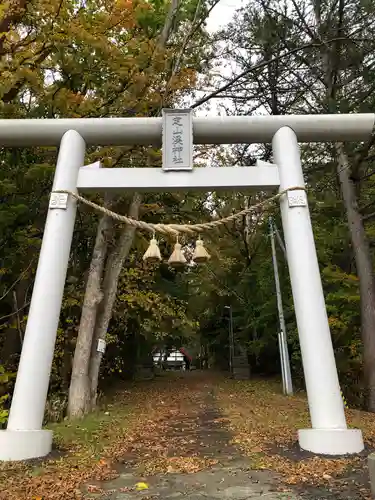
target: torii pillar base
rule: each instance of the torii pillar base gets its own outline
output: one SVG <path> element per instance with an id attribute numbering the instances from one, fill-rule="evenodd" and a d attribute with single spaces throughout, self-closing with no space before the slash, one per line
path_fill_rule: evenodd
<path id="1" fill-rule="evenodd" d="M 364 450 L 364 446 L 361 429 L 318 429 L 314 428 L 312 429 L 304 429 L 298 431 L 298 437 L 300 448 L 311 453 L 336 456 L 345 455 L 350 455 L 359 453 Z"/>
<path id="2" fill-rule="evenodd" d="M 52 449 L 52 443 L 53 433 L 49 430 L 4 430 L 0 432 L 0 461 L 20 461 L 44 457 L 50 453 Z"/>

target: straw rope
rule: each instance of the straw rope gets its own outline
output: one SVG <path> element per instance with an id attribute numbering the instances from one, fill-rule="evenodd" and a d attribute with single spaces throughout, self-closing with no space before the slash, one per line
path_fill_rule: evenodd
<path id="1" fill-rule="evenodd" d="M 125 224 L 130 225 L 138 229 L 147 231 L 153 233 L 160 233 L 164 235 L 176 237 L 181 233 L 194 234 L 203 232 L 214 229 L 229 222 L 237 220 L 265 206 L 273 203 L 279 199 L 289 191 L 301 190 L 306 191 L 305 187 L 295 186 L 282 191 L 276 195 L 271 197 L 241 211 L 224 218 L 204 223 L 196 224 L 157 224 L 149 223 L 116 213 L 87 199 L 72 191 L 68 190 L 56 190 L 51 193 L 62 193 L 70 195 L 78 201 L 111 218 Z"/>

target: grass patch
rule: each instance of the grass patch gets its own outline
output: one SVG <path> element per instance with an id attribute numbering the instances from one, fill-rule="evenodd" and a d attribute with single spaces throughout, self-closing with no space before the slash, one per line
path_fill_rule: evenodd
<path id="1" fill-rule="evenodd" d="M 49 425 L 48 428 L 52 430 L 54 434 L 54 443 L 58 449 L 79 451 L 92 456 L 99 456 L 107 446 L 111 443 L 112 439 L 126 431 L 130 419 L 132 415 L 132 409 L 130 405 L 122 404 L 111 404 L 106 407 L 87 416 L 80 420 L 66 421 Z"/>

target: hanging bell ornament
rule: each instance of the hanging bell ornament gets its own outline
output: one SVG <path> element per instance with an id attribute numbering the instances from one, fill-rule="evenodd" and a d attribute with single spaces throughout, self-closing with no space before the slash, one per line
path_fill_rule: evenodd
<path id="1" fill-rule="evenodd" d="M 156 240 L 154 236 L 150 241 L 149 247 L 148 248 L 143 256 L 143 260 L 146 262 L 151 263 L 159 263 L 162 259 L 160 251 L 157 240 Z"/>
<path id="2" fill-rule="evenodd" d="M 175 244 L 174 249 L 168 261 L 168 263 L 171 267 L 178 268 L 183 267 L 187 262 L 187 261 L 181 249 L 181 244 L 177 241 Z"/>
<path id="3" fill-rule="evenodd" d="M 206 263 L 211 257 L 204 246 L 203 240 L 199 238 L 196 241 L 195 249 L 193 255 L 192 259 L 195 263 L 199 264 L 200 263 Z"/>

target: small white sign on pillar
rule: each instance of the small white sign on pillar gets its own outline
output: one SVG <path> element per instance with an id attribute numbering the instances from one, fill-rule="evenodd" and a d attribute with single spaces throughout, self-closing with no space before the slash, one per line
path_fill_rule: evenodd
<path id="1" fill-rule="evenodd" d="M 106 349 L 106 343 L 104 339 L 98 339 L 97 350 L 97 352 L 104 354 Z"/>
<path id="2" fill-rule="evenodd" d="M 162 164 L 163 170 L 167 171 L 172 170 L 176 171 L 185 170 L 193 170 L 193 110 L 189 109 L 162 109 L 162 131 L 163 135 L 162 140 Z"/>
<path id="3" fill-rule="evenodd" d="M 293 191 L 289 191 L 287 192 L 288 204 L 290 208 L 295 207 L 306 207 L 307 205 L 307 199 L 306 192 L 303 190 L 295 190 Z"/>
<path id="4" fill-rule="evenodd" d="M 60 193 L 52 192 L 50 196 L 49 207 L 51 209 L 62 209 L 66 210 L 67 209 L 68 199 L 68 194 L 66 193 Z"/>

